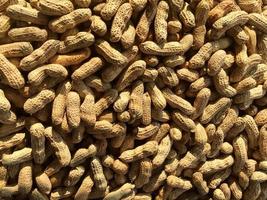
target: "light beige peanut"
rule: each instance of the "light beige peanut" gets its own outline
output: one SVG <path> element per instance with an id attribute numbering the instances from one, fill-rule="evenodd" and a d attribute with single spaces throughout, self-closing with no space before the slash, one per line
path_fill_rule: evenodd
<path id="1" fill-rule="evenodd" d="M 32 170 L 33 170 L 31 162 L 25 162 L 27 163 L 23 163 L 21 168 L 19 172 L 18 179 L 18 190 L 20 195 L 25 197 L 31 191 L 33 183 L 32 174 Z"/>
<path id="2" fill-rule="evenodd" d="M 138 23 L 136 27 L 136 34 L 137 38 L 140 42 L 144 42 L 147 38 L 149 34 L 149 28 L 152 23 L 154 18 L 156 14 L 157 8 L 157 1 L 153 1 L 149 2 L 141 17 L 140 18 Z"/>
<path id="3" fill-rule="evenodd" d="M 207 142 L 204 146 L 196 146 L 191 150 L 187 152 L 186 153 L 179 161 L 178 165 L 180 169 L 190 168 L 195 165 L 199 160 L 209 152 L 211 147 L 210 146 Z"/>
<path id="4" fill-rule="evenodd" d="M 43 90 L 34 96 L 26 100 L 23 107 L 25 111 L 26 112 L 30 114 L 36 113 L 38 111 L 45 107 L 48 103 L 52 102 L 55 97 L 55 92 L 52 90 Z"/>
<path id="5" fill-rule="evenodd" d="M 18 4 L 19 5 L 11 5 L 6 9 L 7 13 L 8 16 L 13 19 L 16 20 L 28 22 L 30 22 L 34 24 L 42 25 L 46 25 L 48 22 L 48 18 L 37 10 L 32 8 L 28 8 Z"/>
<path id="6" fill-rule="evenodd" d="M 250 24 L 254 26 L 259 30 L 265 33 L 267 32 L 265 25 L 266 25 L 267 21 L 266 15 L 265 17 L 264 15 L 257 13 L 250 13 L 248 16 L 249 21 L 247 22 Z"/>
<path id="7" fill-rule="evenodd" d="M 106 191 L 105 190 L 107 187 L 107 181 L 104 175 L 102 165 L 100 161 L 97 157 L 93 157 L 90 166 L 91 164 L 91 166 L 93 177 L 94 180 L 97 188 L 102 191 Z"/>
<path id="8" fill-rule="evenodd" d="M 35 177 L 35 181 L 40 192 L 41 192 L 48 195 L 51 192 L 52 186 L 51 182 L 48 176 L 46 175 L 48 174 L 42 173 L 38 173 Z"/>
<path id="9" fill-rule="evenodd" d="M 73 156 L 70 162 L 70 166 L 73 167 L 75 167 L 83 163 L 86 159 L 95 155 L 96 155 L 97 147 L 93 144 L 89 146 L 88 149 L 84 148 L 81 148 L 76 151 Z"/>
<path id="10" fill-rule="evenodd" d="M 14 165 L 22 163 L 28 161 L 32 159 L 32 149 L 30 148 L 25 147 L 20 150 L 15 151 L 11 154 L 4 154 L 2 157 L 2 161 L 3 165 Z"/>
<path id="11" fill-rule="evenodd" d="M 168 17 L 169 7 L 168 3 L 164 1 L 160 1 L 158 4 L 157 8 L 157 12 L 155 18 L 154 23 L 155 37 L 158 44 L 162 44 L 162 43 L 166 42 L 167 38 L 167 21 Z"/>
<path id="12" fill-rule="evenodd" d="M 158 68 L 158 73 L 160 77 L 161 77 L 163 82 L 167 85 L 172 87 L 177 85 L 179 84 L 179 80 L 177 75 L 174 71 L 174 70 L 168 67 L 167 67 L 162 66 Z"/>
<path id="13" fill-rule="evenodd" d="M 111 90 L 107 90 L 104 94 L 95 104 L 95 108 L 96 116 L 98 116 L 112 104 L 117 99 L 118 95 L 118 91 L 114 89 L 109 89 Z"/>
<path id="14" fill-rule="evenodd" d="M 1 65 L 0 69 L 1 73 L 1 77 L 4 78 L 5 82 L 11 87 L 15 89 L 19 89 L 23 87 L 25 83 L 25 81 L 22 75 L 15 65 L 14 65 L 10 62 L 8 60 L 4 55 L 0 54 L 0 65 Z"/>
<path id="15" fill-rule="evenodd" d="M 63 54 L 68 53 L 75 50 L 80 49 L 91 46 L 94 43 L 95 39 L 93 35 L 93 34 L 85 32 L 79 32 L 75 35 L 71 36 L 67 36 L 64 41 L 65 42 L 61 42 L 59 48 L 58 53 Z"/>
<path id="16" fill-rule="evenodd" d="M 30 54 L 22 59 L 20 63 L 20 67 L 21 69 L 26 71 L 30 71 L 34 69 L 39 65 L 43 64 L 56 54 L 59 48 L 59 42 L 58 40 L 54 40 L 50 39 L 52 40 L 48 40 L 42 44 L 42 46 L 35 50 Z"/>
<path id="17" fill-rule="evenodd" d="M 49 22 L 49 28 L 54 32 L 59 33 L 63 33 L 67 30 L 73 28 L 79 24 L 85 22 L 90 19 L 91 15 L 91 10 L 88 8 L 81 8 L 73 11 L 68 14 L 62 16 L 58 18 L 54 19 Z"/>
<path id="18" fill-rule="evenodd" d="M 193 13 L 190 9 L 189 4 L 186 2 L 185 2 L 183 7 L 179 15 L 180 19 L 184 25 L 186 27 L 191 28 L 195 27 L 196 23 L 195 21 L 195 17 Z"/>
<path id="19" fill-rule="evenodd" d="M 94 183 L 91 177 L 89 176 L 91 175 L 87 175 L 83 180 L 80 186 L 75 195 L 74 199 L 76 200 L 80 199 L 82 200 L 86 200 L 88 197 L 94 184 Z"/>
<path id="20" fill-rule="evenodd" d="M 105 20 L 111 20 L 111 19 L 116 13 L 120 6 L 123 2 L 122 0 L 111 1 L 109 0 L 102 9 L 100 13 L 101 17 Z"/>
<path id="21" fill-rule="evenodd" d="M 143 113 L 143 97 L 142 99 L 144 92 L 144 86 L 143 82 L 139 81 L 135 81 L 137 82 L 134 82 L 132 87 L 132 91 L 130 95 L 129 106 L 128 104 L 129 110 L 129 112 L 132 120 L 140 119 L 142 117 Z"/>
<path id="22" fill-rule="evenodd" d="M 138 54 L 139 50 L 137 46 L 135 45 L 133 46 L 121 54 L 129 59 L 128 60 L 128 61 L 129 62 L 122 65 L 114 65 L 114 64 L 108 67 L 102 72 L 101 76 L 104 82 L 110 82 L 114 80 L 123 70 L 124 68 L 128 67 L 128 64 L 129 63 L 137 59 L 135 59 Z M 131 68 L 126 68 L 129 69 Z"/>
<path id="23" fill-rule="evenodd" d="M 185 114 L 187 115 L 191 115 L 195 110 L 193 106 L 187 101 L 180 97 L 176 95 L 168 88 L 164 88 L 162 91 L 163 94 L 167 102 L 172 108 L 176 108 L 180 110 Z"/>
<path id="24" fill-rule="evenodd" d="M 103 56 L 107 62 L 118 65 L 123 65 L 127 63 L 128 62 L 127 58 L 113 47 L 106 41 L 101 39 L 97 40 L 96 40 L 95 44 L 96 50 L 99 54 Z"/>
<path id="25" fill-rule="evenodd" d="M 216 35 L 215 38 L 217 38 L 221 37 L 221 35 L 231 28 L 238 25 L 242 25 L 246 23 L 247 22 L 249 18 L 247 13 L 244 11 L 234 11 L 227 14 L 227 15 L 219 19 L 213 23 L 213 28 L 214 28 L 216 32 L 215 35 Z"/>
<path id="26" fill-rule="evenodd" d="M 221 49 L 225 49 L 225 48 L 229 47 L 232 41 L 228 38 L 222 38 L 213 42 L 209 42 L 203 45 L 199 50 L 189 61 L 189 68 L 195 69 L 197 68 L 201 68 L 210 57 L 212 54 L 213 53 Z"/>
<path id="27" fill-rule="evenodd" d="M 260 153 L 263 159 L 266 159 L 267 155 L 266 143 L 265 141 L 266 141 L 267 132 L 266 125 L 265 125 L 261 127 L 259 134 L 259 145 Z"/>
<path id="28" fill-rule="evenodd" d="M 48 139 L 51 145 L 55 151 L 55 155 L 56 155 L 61 166 L 66 166 L 70 163 L 71 159 L 71 155 L 68 147 L 66 143 L 59 133 L 58 133 L 51 127 L 47 127 L 44 132 L 45 137 Z"/>
<path id="29" fill-rule="evenodd" d="M 91 16 L 90 21 L 91 19 L 91 23 L 90 27 L 93 32 L 100 36 L 101 36 L 105 35 L 107 31 L 107 27 L 105 22 L 101 19 L 102 18 L 96 15 L 92 15 L 94 16 Z"/>
<path id="30" fill-rule="evenodd" d="M 141 51 L 146 54 L 150 55 L 167 56 L 171 56 L 177 54 L 183 54 L 192 46 L 193 42 L 193 37 L 191 34 L 187 34 L 189 35 L 185 35 L 179 42 L 165 42 L 163 46 L 159 46 L 159 45 L 152 41 L 148 41 L 141 43 L 140 48 Z"/>
<path id="31" fill-rule="evenodd" d="M 71 86 L 70 82 L 66 81 L 67 82 L 63 82 L 58 88 L 56 92 L 56 95 L 53 102 L 52 111 L 52 120 L 53 124 L 57 125 L 62 123 L 63 118 L 66 106 L 66 103 L 67 95 L 70 91 L 71 90 Z"/>
<path id="32" fill-rule="evenodd" d="M 213 104 L 209 104 L 204 110 L 203 113 L 200 118 L 200 121 L 205 124 L 209 122 L 211 119 L 213 117 L 219 112 L 226 109 L 230 106 L 231 102 L 232 101 L 228 98 L 223 97 Z"/>
<path id="33" fill-rule="evenodd" d="M 171 149 L 172 145 L 172 141 L 169 135 L 168 135 L 164 137 L 161 141 L 158 146 L 158 151 L 156 155 L 155 156 L 152 161 L 153 167 L 154 168 L 156 168 L 162 165 L 167 157 Z"/>
<path id="34" fill-rule="evenodd" d="M 11 26 L 11 21 L 10 17 L 6 16 L 8 15 L 1 14 L 0 17 L 2 24 L 1 22 L 0 29 L 0 38 L 1 38 L 5 37 L 6 33 L 7 33 Z"/>
<path id="35" fill-rule="evenodd" d="M 165 171 L 163 169 L 161 172 L 153 176 L 148 183 L 144 185 L 143 190 L 148 193 L 150 193 L 156 190 L 164 183 L 167 178 L 167 175 Z"/>
<path id="36" fill-rule="evenodd" d="M 126 183 L 123 185 L 118 189 L 112 192 L 111 192 L 104 197 L 104 200 L 122 199 L 124 197 L 131 193 L 135 187 L 135 185 L 128 183 Z"/>
<path id="37" fill-rule="evenodd" d="M 28 75 L 28 79 L 29 83 L 35 86 L 40 85 L 42 85 L 40 84 L 46 80 L 44 79 L 50 78 L 59 79 L 58 81 L 64 80 L 67 76 L 68 75 L 68 71 L 62 65 L 56 64 L 47 64 L 49 65 L 44 65 L 36 69 L 31 71 Z"/>
<path id="38" fill-rule="evenodd" d="M 247 159 L 248 159 L 247 150 L 247 143 L 246 139 L 242 136 L 238 136 L 240 137 L 235 138 L 233 142 L 234 152 L 235 158 L 235 162 L 233 168 L 233 172 L 236 173 L 240 172 L 243 168 Z"/>
<path id="39" fill-rule="evenodd" d="M 129 21 L 122 34 L 121 38 L 120 42 L 121 41 L 122 46 L 126 49 L 130 48 L 130 47 L 134 46 L 135 39 L 136 33 L 136 32 L 135 28 L 133 24 L 129 19 Z"/>
<path id="40" fill-rule="evenodd" d="M 227 168 L 233 165 L 234 164 L 234 160 L 232 156 L 230 155 L 225 157 L 224 158 L 211 160 L 210 161 L 206 161 L 199 169 L 200 172 L 204 174 L 211 174 L 216 172 Z"/>
<path id="41" fill-rule="evenodd" d="M 212 137 L 213 137 L 213 140 L 211 145 L 211 149 L 208 155 L 209 158 L 212 158 L 218 155 L 219 152 L 223 143 L 224 138 L 224 134 L 222 130 L 223 129 L 218 128 L 215 132 Z"/>
<path id="42" fill-rule="evenodd" d="M 82 104 L 81 105 L 80 110 L 81 120 L 83 120 L 86 124 L 87 125 L 92 126 L 94 125 L 96 121 L 96 117 L 94 107 L 95 99 L 94 101 L 94 96 L 91 94 L 87 94 Z"/>
<path id="43" fill-rule="evenodd" d="M 248 140 L 249 148 L 256 148 L 258 142 L 259 136 L 259 130 L 253 117 L 252 117 L 248 115 L 247 114 L 244 118 L 244 119 L 246 123 L 245 131 L 250 134 L 246 135 L 248 136 Z"/>
<path id="44" fill-rule="evenodd" d="M 166 107 L 166 103 L 167 103 L 165 98 L 163 94 L 157 86 L 153 83 L 147 83 L 146 85 L 146 89 L 148 92 L 151 98 L 152 103 L 156 109 L 161 110 L 162 110 Z"/>
<path id="45" fill-rule="evenodd" d="M 172 114 L 172 118 L 177 126 L 183 130 L 189 132 L 195 132 L 195 126 L 196 128 L 195 122 L 186 115 L 176 110 Z"/>
<path id="46" fill-rule="evenodd" d="M 92 75 L 93 76 L 88 77 L 85 79 L 84 80 L 85 84 L 89 87 L 94 89 L 98 92 L 103 92 L 111 88 L 111 84 L 109 83 L 104 82 L 100 77 Z"/>
<path id="47" fill-rule="evenodd" d="M 123 31 L 126 27 L 127 24 L 131 17 L 132 13 L 132 7 L 130 3 L 123 3 L 118 9 L 116 13 L 112 22 L 110 38 L 111 43 L 112 42 L 116 42 L 120 41 L 121 37 L 122 37 Z"/>
<path id="48" fill-rule="evenodd" d="M 142 100 L 143 100 L 142 104 L 144 105 L 142 105 L 143 109 L 142 122 L 144 125 L 147 125 L 151 124 L 152 120 L 151 105 L 151 99 L 149 94 L 148 93 L 144 93 L 146 94 L 143 94 Z"/>
<path id="49" fill-rule="evenodd" d="M 75 128 L 79 126 L 80 122 L 80 98 L 78 94 L 78 93 L 71 91 L 67 94 L 66 101 L 66 111 L 68 123 L 71 127 Z"/>
<path id="50" fill-rule="evenodd" d="M 152 175 L 153 168 L 151 160 L 147 158 L 144 159 L 140 161 L 139 173 L 134 182 L 136 187 L 136 188 L 140 188 L 149 182 L 149 180 Z"/>
<path id="51" fill-rule="evenodd" d="M 49 0 L 40 0 L 38 3 L 38 8 L 40 11 L 42 13 L 46 15 L 55 16 L 60 16 L 65 15 L 73 11 L 74 10 L 74 6 L 73 6 L 72 2 L 65 0 L 61 1 Z"/>
<path id="52" fill-rule="evenodd" d="M 0 53 L 6 57 L 6 58 L 17 57 L 24 57 L 32 53 L 33 49 L 32 45 L 28 42 L 16 42 L 12 43 L 0 45 Z"/>
<path id="53" fill-rule="evenodd" d="M 156 122 L 152 122 L 150 125 L 143 127 L 137 127 L 137 128 L 136 132 L 137 130 L 136 139 L 139 140 L 143 140 L 152 136 L 158 132 L 160 127 L 160 124 Z"/>
<path id="54" fill-rule="evenodd" d="M 173 175 L 171 175 L 167 177 L 167 184 L 172 187 L 174 188 L 185 189 L 183 190 L 188 190 L 192 188 L 192 185 L 190 181 L 182 179 L 182 178 L 177 177 Z"/>
<path id="55" fill-rule="evenodd" d="M 52 191 L 50 195 L 50 198 L 53 199 L 58 199 L 71 197 L 75 192 L 76 191 L 74 187 L 61 187 L 57 188 L 53 190 Z"/>
<path id="56" fill-rule="evenodd" d="M 227 169 L 217 172 L 210 178 L 208 185 L 209 188 L 214 189 L 218 187 L 221 183 L 229 177 L 232 171 L 231 168 L 227 168 Z"/>
<path id="57" fill-rule="evenodd" d="M 70 170 L 65 180 L 64 181 L 64 185 L 67 187 L 73 186 L 77 184 L 83 175 L 84 175 L 85 169 L 83 166 L 78 166 Z"/>
<path id="58" fill-rule="evenodd" d="M 237 199 L 242 199 L 243 194 L 242 190 L 239 185 L 236 181 L 232 179 L 231 181 L 230 179 L 229 187 L 231 191 L 232 196 Z"/>
<path id="59" fill-rule="evenodd" d="M 153 141 L 150 141 L 142 145 L 137 147 L 137 148 L 131 150 L 127 150 L 122 153 L 119 157 L 121 160 L 127 163 L 130 162 L 134 162 L 134 161 L 142 159 L 148 157 L 148 156 L 156 154 L 158 150 L 158 146 L 157 142 Z"/>
<path id="60" fill-rule="evenodd" d="M 219 50 L 215 52 L 210 58 L 208 62 L 208 74 L 211 76 L 213 76 L 220 72 L 220 70 L 223 66 L 225 57 L 226 57 L 226 52 L 223 50 Z"/>
<path id="61" fill-rule="evenodd" d="M 77 69 L 73 72 L 72 76 L 71 76 L 73 80 L 82 80 L 98 71 L 99 70 L 103 67 L 104 63 L 102 59 L 98 57 L 93 57 L 87 62 L 82 65 Z"/>
<path id="62" fill-rule="evenodd" d="M 42 164 L 45 160 L 45 138 L 44 133 L 45 129 L 43 125 L 40 123 L 33 123 L 30 127 L 31 142 L 33 151 L 32 153 L 33 157 L 35 163 L 40 164 Z"/>

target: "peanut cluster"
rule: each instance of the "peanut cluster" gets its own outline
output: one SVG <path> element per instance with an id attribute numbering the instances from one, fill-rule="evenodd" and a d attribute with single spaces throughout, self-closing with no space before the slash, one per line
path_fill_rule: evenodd
<path id="1" fill-rule="evenodd" d="M 63 199 L 86 200 L 91 199 L 122 200 L 267 200 L 267 0 L 261 0 L 0 0 L 0 199 L 14 199 L 49 200 Z"/>

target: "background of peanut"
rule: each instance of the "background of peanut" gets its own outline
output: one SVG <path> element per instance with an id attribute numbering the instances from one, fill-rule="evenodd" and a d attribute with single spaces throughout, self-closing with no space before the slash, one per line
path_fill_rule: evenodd
<path id="1" fill-rule="evenodd" d="M 82 200 L 93 199 L 116 200 L 242 200 L 267 200 L 267 1 L 261 0 L 0 0 L 0 199 L 22 199 L 43 200 L 67 199 Z"/>

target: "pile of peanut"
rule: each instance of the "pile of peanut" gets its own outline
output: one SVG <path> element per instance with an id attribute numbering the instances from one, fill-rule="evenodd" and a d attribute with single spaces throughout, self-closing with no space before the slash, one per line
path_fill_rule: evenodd
<path id="1" fill-rule="evenodd" d="M 261 0 L 0 0 L 0 199 L 7 200 L 49 200 L 64 199 L 85 200 L 89 199 L 124 200 L 267 200 L 267 0 Z"/>

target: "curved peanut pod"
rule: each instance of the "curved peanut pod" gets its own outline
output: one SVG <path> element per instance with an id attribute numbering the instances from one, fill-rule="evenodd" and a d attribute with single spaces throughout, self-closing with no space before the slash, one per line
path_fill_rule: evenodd
<path id="1" fill-rule="evenodd" d="M 29 42 L 34 41 L 44 41 L 46 40 L 48 35 L 47 30 L 38 28 L 39 27 L 31 26 L 27 26 L 29 27 L 13 28 L 8 32 L 8 34 L 9 38 L 14 41 L 22 42 L 27 41 Z"/>
<path id="2" fill-rule="evenodd" d="M 184 114 L 189 115 L 194 114 L 192 113 L 196 110 L 195 109 L 189 102 L 182 98 L 176 95 L 168 88 L 164 88 L 162 91 L 163 94 L 167 102 L 172 108 L 176 108 L 182 111 Z"/>
<path id="3" fill-rule="evenodd" d="M 267 137 L 267 126 L 265 125 L 260 129 L 259 142 L 259 148 L 261 156 L 264 160 L 267 159 L 267 147 L 266 143 Z"/>
<path id="4" fill-rule="evenodd" d="M 54 149 L 55 151 L 55 155 L 56 155 L 61 166 L 66 166 L 70 163 L 71 159 L 71 155 L 68 147 L 66 143 L 62 137 L 61 137 L 59 133 L 58 133 L 51 127 L 47 127 L 44 132 L 45 136 L 49 141 L 51 145 Z"/>
<path id="5" fill-rule="evenodd" d="M 108 200 L 119 199 L 124 198 L 122 197 L 126 196 L 132 192 L 135 187 L 135 185 L 134 184 L 126 183 L 125 184 L 120 187 L 120 188 L 116 190 L 111 192 L 104 197 L 104 200 Z"/>
<path id="6" fill-rule="evenodd" d="M 145 127 L 138 127 L 137 130 L 136 139 L 139 140 L 143 140 L 152 136 L 156 133 L 157 133 L 160 127 L 160 124 L 156 122 L 152 122 L 151 124 Z"/>
<path id="7" fill-rule="evenodd" d="M 66 105 L 66 112 L 69 125 L 74 128 L 78 127 L 80 123 L 80 98 L 78 93 L 72 91 L 67 94 Z"/>
<path id="8" fill-rule="evenodd" d="M 65 79 L 67 77 L 68 73 L 67 69 L 61 65 L 57 64 L 48 64 L 31 71 L 28 75 L 28 77 L 29 83 L 35 86 L 40 85 L 45 79 L 49 77 L 61 80 Z"/>
<path id="9" fill-rule="evenodd" d="M 42 164 L 45 160 L 45 138 L 44 133 L 45 129 L 43 125 L 40 123 L 34 123 L 34 124 L 30 126 L 31 144 L 33 151 L 33 158 L 36 164 Z"/>
<path id="10" fill-rule="evenodd" d="M 6 58 L 19 57 L 24 57 L 32 53 L 33 49 L 32 45 L 28 42 L 16 42 L 12 43 L 0 45 L 0 54 L 3 54 Z"/>
<path id="11" fill-rule="evenodd" d="M 62 83 L 58 88 L 56 93 L 57 93 L 54 99 L 52 107 L 52 123 L 56 125 L 61 124 L 63 120 L 64 114 L 65 113 L 66 101 L 67 95 L 71 89 L 71 85 L 69 81 Z"/>
<path id="12" fill-rule="evenodd" d="M 63 33 L 67 30 L 73 28 L 79 24 L 85 22 L 89 20 L 91 16 L 91 10 L 88 8 L 81 8 L 73 11 L 68 14 L 62 16 L 56 19 L 51 20 L 49 23 L 49 28 L 54 32 L 59 33 Z"/>
<path id="13" fill-rule="evenodd" d="M 55 97 L 55 92 L 52 90 L 45 89 L 47 90 L 43 90 L 34 96 L 26 100 L 23 107 L 25 111 L 26 112 L 30 114 L 36 113 L 38 111 L 45 107 L 48 103 L 52 102 Z"/>
<path id="14" fill-rule="evenodd" d="M 171 175 L 167 177 L 167 184 L 172 187 L 174 188 L 178 188 L 182 189 L 187 190 L 191 189 L 193 187 L 190 181 L 177 177 L 173 175 Z"/>
<path id="15" fill-rule="evenodd" d="M 150 82 L 146 84 L 146 89 L 148 92 L 151 98 L 152 103 L 156 109 L 161 110 L 162 110 L 166 107 L 167 103 L 165 98 L 163 94 L 159 88 L 157 87 L 155 83 L 151 82 Z"/>
<path id="16" fill-rule="evenodd" d="M 93 178 L 95 182 L 97 188 L 102 191 L 106 191 L 105 190 L 107 187 L 107 182 L 106 178 L 104 174 L 102 165 L 100 161 L 97 157 L 93 157 L 91 163 L 91 168 L 93 176 Z"/>
<path id="17" fill-rule="evenodd" d="M 34 24 L 42 25 L 46 25 L 48 22 L 48 18 L 37 10 L 29 7 L 25 7 L 22 5 L 10 5 L 6 10 L 8 16 L 13 19 L 16 20 L 28 22 L 30 22 Z"/>
<path id="18" fill-rule="evenodd" d="M 104 66 L 104 63 L 102 59 L 98 57 L 93 57 L 87 62 L 82 65 L 77 69 L 73 72 L 72 76 L 71 76 L 73 80 L 81 80 L 86 78 L 87 77 L 88 77 L 96 72 Z"/>
<path id="19" fill-rule="evenodd" d="M 57 40 L 50 39 L 43 43 L 42 46 L 35 50 L 30 54 L 22 59 L 20 63 L 20 68 L 25 71 L 30 71 L 34 69 L 39 65 L 43 64 L 44 63 L 54 56 L 57 52 L 59 48 L 59 43 L 61 43 Z"/>
<path id="20" fill-rule="evenodd" d="M 167 157 L 171 149 L 172 145 L 172 141 L 169 135 L 168 135 L 164 137 L 161 141 L 158 146 L 158 151 L 156 155 L 155 156 L 152 161 L 154 169 L 155 168 L 156 168 L 162 165 Z"/>
<path id="21" fill-rule="evenodd" d="M 187 116 L 176 110 L 172 114 L 172 118 L 174 121 L 179 127 L 180 128 L 186 131 L 191 132 L 195 132 L 195 130 L 196 126 L 194 121 Z"/>
<path id="22" fill-rule="evenodd" d="M 71 1 L 65 0 L 61 1 L 51 0 L 40 0 L 38 3 L 38 8 L 42 14 L 53 16 L 58 16 L 65 15 L 73 11 L 74 9 L 74 7 Z"/>
<path id="23" fill-rule="evenodd" d="M 131 17 L 133 10 L 130 4 L 131 3 L 124 3 L 118 8 L 117 13 L 116 13 L 112 23 L 111 29 L 110 40 L 112 42 L 118 42 L 121 38 L 124 30 L 127 24 Z"/>
<path id="24" fill-rule="evenodd" d="M 118 80 L 116 84 L 116 87 L 118 91 L 122 91 L 123 90 L 130 85 L 130 84 L 144 73 L 146 66 L 146 62 L 142 60 L 138 60 L 133 63 L 123 72 L 121 76 Z"/>
<path id="25" fill-rule="evenodd" d="M 25 133 L 16 133 L 16 134 L 4 137 L 0 139 L 0 150 L 3 150 L 11 148 L 21 143 L 22 143 L 25 138 Z"/>
<path id="26" fill-rule="evenodd" d="M 158 150 L 158 145 L 156 141 L 150 141 L 142 145 L 135 148 L 136 149 L 128 150 L 124 151 L 118 158 L 127 163 L 130 162 L 134 162 L 134 161 L 142 159 L 148 157 L 148 156 L 156 154 Z"/>
<path id="27" fill-rule="evenodd" d="M 104 110 L 105 110 L 114 102 L 115 102 L 118 96 L 118 91 L 114 89 L 110 89 L 108 90 L 104 93 L 104 94 L 95 104 L 95 110 L 96 116 L 98 116 L 102 114 Z"/>
<path id="28" fill-rule="evenodd" d="M 127 63 L 128 61 L 128 60 L 123 54 L 118 51 L 113 47 L 106 41 L 101 39 L 97 39 L 95 43 L 95 46 L 97 53 L 103 56 L 107 62 L 118 65 L 123 65 Z"/>
<path id="29" fill-rule="evenodd" d="M 15 89 L 19 89 L 23 87 L 25 83 L 25 81 L 22 75 L 15 65 L 14 65 L 9 61 L 7 59 L 4 55 L 0 54 L 0 69 L 1 75 L 5 80 L 6 83 L 11 87 Z"/>
<path id="30" fill-rule="evenodd" d="M 89 176 L 91 175 L 87 175 L 83 180 L 78 190 L 75 195 L 74 200 L 87 200 L 94 184 L 94 183 L 91 177 Z"/>
<path id="31" fill-rule="evenodd" d="M 86 32 L 79 32 L 75 35 L 66 37 L 67 38 L 63 41 L 65 42 L 61 42 L 58 52 L 58 53 L 63 54 L 68 53 L 75 50 L 80 49 L 91 46 L 94 43 L 95 39 L 94 35 L 90 33 Z"/>
<path id="32" fill-rule="evenodd" d="M 216 159 L 208 161 L 207 161 L 203 164 L 200 166 L 199 170 L 203 175 L 206 174 L 212 174 L 224 169 L 225 169 L 232 166 L 234 163 L 234 158 L 230 155 L 223 158 Z"/>
<path id="33" fill-rule="evenodd" d="M 28 161 L 32 159 L 32 149 L 26 147 L 20 150 L 15 151 L 11 154 L 4 154 L 2 157 L 2 161 L 3 165 L 15 165 Z"/>
<path id="34" fill-rule="evenodd" d="M 254 26 L 261 31 L 265 33 L 267 33 L 267 27 L 266 29 L 267 23 L 267 17 L 259 13 L 250 13 L 248 16 L 249 20 L 248 23 Z"/>
<path id="35" fill-rule="evenodd" d="M 32 188 L 33 183 L 32 174 L 33 167 L 31 162 L 27 162 L 22 164 L 22 167 L 19 173 L 18 178 L 18 190 L 20 195 L 25 196 L 29 194 Z"/>

